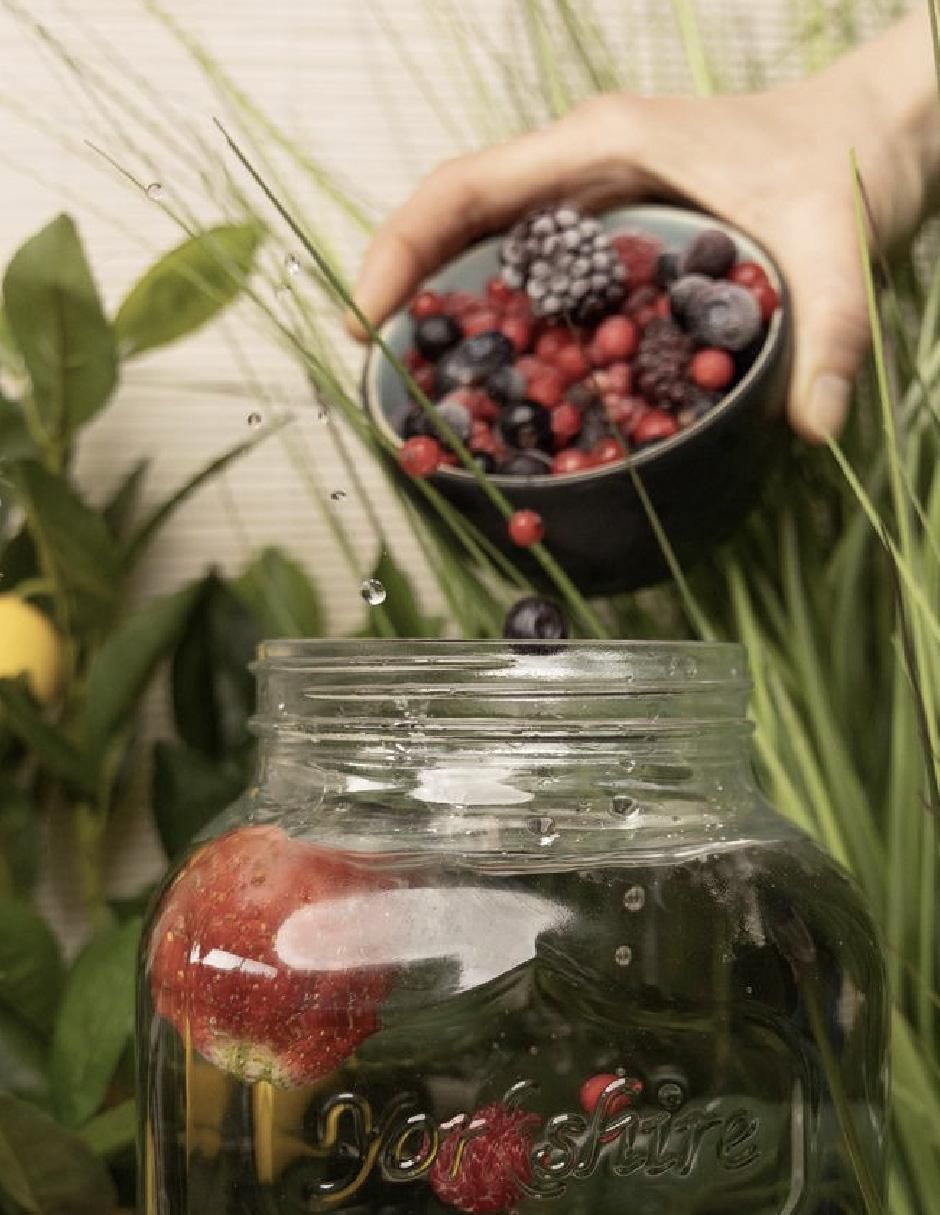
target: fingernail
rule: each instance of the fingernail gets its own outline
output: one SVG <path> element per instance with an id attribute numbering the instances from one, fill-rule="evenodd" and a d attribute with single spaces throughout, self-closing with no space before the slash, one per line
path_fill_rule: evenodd
<path id="1" fill-rule="evenodd" d="M 385 303 L 385 290 L 393 269 L 388 252 L 379 247 L 373 252 L 368 253 L 362 264 L 353 293 L 353 297 L 358 307 L 371 320 L 381 317 L 381 309 Z"/>
<path id="2" fill-rule="evenodd" d="M 814 382 L 809 397 L 807 412 L 807 422 L 814 433 L 822 440 L 837 437 L 844 425 L 848 414 L 852 390 L 851 382 L 844 377 L 831 373 L 826 373 L 818 376 Z"/>

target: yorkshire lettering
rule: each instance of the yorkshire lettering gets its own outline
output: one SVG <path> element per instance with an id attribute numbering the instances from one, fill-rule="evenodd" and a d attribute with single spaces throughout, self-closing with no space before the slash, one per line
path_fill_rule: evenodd
<path id="1" fill-rule="evenodd" d="M 589 1178 L 602 1168 L 617 1178 L 643 1177 L 648 1180 L 689 1177 L 705 1163 L 729 1175 L 739 1175 L 759 1164 L 763 1149 L 761 1116 L 746 1104 L 726 1100 L 684 1104 L 674 1110 L 640 1107 L 622 1108 L 623 1086 L 610 1084 L 591 1115 L 566 1111 L 543 1120 L 533 1131 L 529 1179 L 519 1179 L 520 1189 L 532 1197 L 553 1198 L 565 1193 L 568 1185 Z M 414 1182 L 429 1173 L 445 1137 L 456 1145 L 453 1160 L 458 1163 L 465 1145 L 486 1132 L 486 1124 L 463 1113 L 439 1125 L 408 1094 L 395 1099 L 377 1118 L 363 1096 L 348 1091 L 331 1096 L 318 1113 L 316 1154 L 336 1162 L 329 1180 L 319 1180 L 308 1194 L 308 1210 L 331 1210 L 357 1192 L 377 1169 L 386 1182 Z M 522 1109 L 537 1090 L 526 1081 L 510 1090 L 503 1100 L 508 1107 Z"/>

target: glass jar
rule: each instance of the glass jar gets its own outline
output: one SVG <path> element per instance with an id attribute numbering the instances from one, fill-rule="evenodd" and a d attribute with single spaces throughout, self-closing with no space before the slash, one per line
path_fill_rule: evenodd
<path id="1" fill-rule="evenodd" d="M 581 1215 L 873 1215 L 882 1194 L 887 1010 L 883 967 L 871 921 L 854 886 L 829 858 L 764 803 L 752 777 L 743 654 L 733 645 L 612 643 L 519 644 L 355 641 L 266 643 L 258 663 L 260 760 L 254 788 L 202 837 L 156 900 L 143 950 L 140 992 L 142 1207 L 148 1215 L 291 1215 L 319 1211 L 382 1215 L 508 1212 Z"/>

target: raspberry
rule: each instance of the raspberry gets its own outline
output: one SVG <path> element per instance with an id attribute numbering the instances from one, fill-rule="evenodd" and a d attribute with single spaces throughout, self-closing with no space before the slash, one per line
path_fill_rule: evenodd
<path id="1" fill-rule="evenodd" d="M 752 288 L 768 281 L 767 275 L 761 264 L 751 261 L 746 261 L 733 266 L 728 274 L 728 278 L 731 282 L 744 287 Z"/>
<path id="2" fill-rule="evenodd" d="M 628 285 L 631 289 L 655 283 L 658 258 L 663 251 L 663 245 L 659 240 L 640 233 L 625 233 L 613 237 L 611 241 L 626 271 Z"/>
<path id="3" fill-rule="evenodd" d="M 554 458 L 552 465 L 552 472 L 558 475 L 579 472 L 594 466 L 594 459 L 589 453 L 576 448 L 569 448 L 558 453 Z"/>
<path id="4" fill-rule="evenodd" d="M 580 410 L 572 403 L 565 401 L 557 406 L 551 413 L 551 429 L 557 440 L 561 440 L 563 444 L 572 438 L 580 431 L 582 423 L 582 416 Z"/>
<path id="5" fill-rule="evenodd" d="M 429 1175 L 430 1187 L 440 1201 L 471 1215 L 495 1215 L 512 1210 L 531 1178 L 530 1155 L 534 1132 L 540 1121 L 534 1115 L 508 1109 L 499 1102 L 480 1108 L 469 1120 L 465 1115 L 448 1127 Z"/>
<path id="6" fill-rule="evenodd" d="M 779 306 L 779 296 L 769 281 L 764 281 L 749 288 L 759 306 L 762 323 L 767 324 Z"/>
<path id="7" fill-rule="evenodd" d="M 635 446 L 639 447 L 658 442 L 675 434 L 680 429 L 677 420 L 661 409 L 651 409 L 639 422 L 633 431 L 632 438 Z"/>
<path id="8" fill-rule="evenodd" d="M 622 316 L 614 316 L 603 321 L 597 329 L 589 349 L 590 358 L 594 364 L 601 367 L 630 358 L 637 351 L 638 339 L 637 327 L 629 318 Z"/>
<path id="9" fill-rule="evenodd" d="M 698 386 L 709 391 L 720 391 L 728 387 L 734 378 L 735 368 L 734 360 L 726 351 L 714 348 L 699 350 L 692 358 L 688 371 L 690 379 Z"/>
<path id="10" fill-rule="evenodd" d="M 397 458 L 400 468 L 410 476 L 420 478 L 432 474 L 441 462 L 442 450 L 437 440 L 428 435 L 418 435 L 406 440 L 398 452 Z"/>
<path id="11" fill-rule="evenodd" d="M 439 315 L 445 311 L 445 300 L 438 293 L 430 291 L 424 291 L 417 294 L 412 301 L 408 311 L 413 319 L 418 320 L 434 315 Z"/>
<path id="12" fill-rule="evenodd" d="M 519 547 L 526 548 L 538 543 L 543 539 L 545 531 L 543 519 L 537 512 L 530 510 L 518 510 L 508 520 L 508 531 L 513 543 Z"/>

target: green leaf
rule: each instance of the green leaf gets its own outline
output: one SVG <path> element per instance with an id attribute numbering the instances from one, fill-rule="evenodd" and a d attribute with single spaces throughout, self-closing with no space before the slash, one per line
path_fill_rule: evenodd
<path id="1" fill-rule="evenodd" d="M 255 708 L 255 687 L 248 666 L 254 657 L 259 636 L 254 620 L 240 599 L 214 574 L 203 581 L 198 603 L 191 615 L 173 658 L 172 691 L 175 723 L 182 740 L 211 759 L 220 759 L 244 748 L 250 737 L 246 721 Z"/>
<path id="2" fill-rule="evenodd" d="M 64 442 L 108 402 L 117 381 L 117 363 L 114 335 L 104 313 L 74 222 L 63 214 L 21 247 L 10 263 L 3 280 L 3 296 L 10 328 L 29 373 L 37 409 L 48 436 Z"/>
<path id="3" fill-rule="evenodd" d="M 199 329 L 235 300 L 242 291 L 245 279 L 251 273 L 262 236 L 262 230 L 255 224 L 218 226 L 185 241 L 156 262 L 135 285 L 121 305 L 115 320 L 115 328 L 122 354 L 131 357 L 175 341 Z"/>
<path id="4" fill-rule="evenodd" d="M 28 1027 L 19 1019 L 0 1007 L 0 1092 L 6 1092 L 45 1107 L 49 1104 L 49 1086 L 47 1072 L 47 1046 L 38 1033 Z"/>
<path id="5" fill-rule="evenodd" d="M 5 869 L 10 891 L 18 895 L 27 895 L 32 890 L 38 869 L 39 849 L 38 815 L 27 790 L 8 777 L 0 773 L 0 869 Z"/>
<path id="6" fill-rule="evenodd" d="M 97 1156 L 107 1159 L 133 1146 L 136 1137 L 137 1119 L 136 1102 L 130 1099 L 103 1112 L 86 1124 L 80 1131 L 80 1137 Z"/>
<path id="7" fill-rule="evenodd" d="M 8 474 L 17 489 L 26 513 L 28 525 L 49 574 L 74 599 L 78 610 L 96 620 L 112 608 L 119 587 L 120 569 L 116 551 L 102 518 L 81 499 L 65 477 L 50 472 L 37 462 L 25 461 L 10 468 Z"/>
<path id="8" fill-rule="evenodd" d="M 10 326 L 6 310 L 0 305 L 0 365 L 17 375 L 21 375 L 24 371 L 22 354 L 14 339 Z"/>
<path id="9" fill-rule="evenodd" d="M 0 549 L 0 585 L 9 588 L 16 587 L 19 583 L 38 576 L 39 572 L 38 558 L 34 542 L 25 523 Z"/>
<path id="10" fill-rule="evenodd" d="M 4 1008 L 44 1036 L 51 1034 L 63 987 L 64 971 L 59 947 L 55 938 L 44 920 L 27 903 L 11 898 L 0 899 L 0 1008 Z"/>
<path id="11" fill-rule="evenodd" d="M 37 451 L 35 444 L 29 433 L 22 410 L 16 403 L 0 398 L 0 467 L 7 461 L 15 461 L 35 458 Z"/>
<path id="12" fill-rule="evenodd" d="M 121 1056 L 131 1037 L 134 1018 L 137 950 L 141 926 L 140 918 L 136 918 L 118 926 L 107 926 L 94 936 L 79 957 L 70 974 L 54 1031 L 50 1069 L 53 1099 L 59 1118 L 68 1126 L 81 1126 L 99 1110 Z"/>
<path id="13" fill-rule="evenodd" d="M 264 637 L 315 637 L 323 634 L 323 614 L 317 590 L 301 565 L 277 548 L 269 547 L 262 551 L 240 577 L 231 584 L 233 590 L 250 609 Z"/>
<path id="14" fill-rule="evenodd" d="M 195 584 L 175 594 L 151 601 L 121 623 L 110 635 L 95 655 L 90 666 L 79 724 L 81 735 L 91 756 L 100 757 L 113 733 L 123 726 L 145 690 L 159 662 L 172 651 L 199 596 L 200 584 Z"/>
<path id="15" fill-rule="evenodd" d="M 62 1128 L 49 1116 L 33 1106 L 8 1095 L 0 1095 L 0 1199 L 5 1196 L 30 1215 L 109 1215 L 116 1207 L 116 1193 L 106 1167 L 82 1140 Z"/>
<path id="16" fill-rule="evenodd" d="M 158 505 L 130 538 L 124 548 L 123 557 L 125 571 L 129 570 L 143 553 L 155 535 L 178 508 L 200 487 L 282 428 L 291 419 L 286 419 L 267 428 L 250 439 L 240 442 L 214 459 L 192 476 L 163 502 Z"/>
<path id="17" fill-rule="evenodd" d="M 210 760 L 197 751 L 160 741 L 153 749 L 153 768 L 152 805 L 159 836 L 171 861 L 183 853 L 197 833 L 242 794 L 250 778 L 251 764 L 248 752 L 242 759 Z"/>
<path id="18" fill-rule="evenodd" d="M 94 793 L 94 782 L 84 761 L 62 733 L 47 721 L 30 695 L 24 680 L 0 679 L 0 707 L 5 727 L 28 746 L 40 764 L 49 772 L 77 790 L 87 793 Z"/>
<path id="19" fill-rule="evenodd" d="M 115 541 L 120 540 L 126 531 L 138 505 L 143 483 L 152 463 L 150 459 L 146 458 L 136 462 L 103 507 L 102 514 L 110 534 Z"/>

